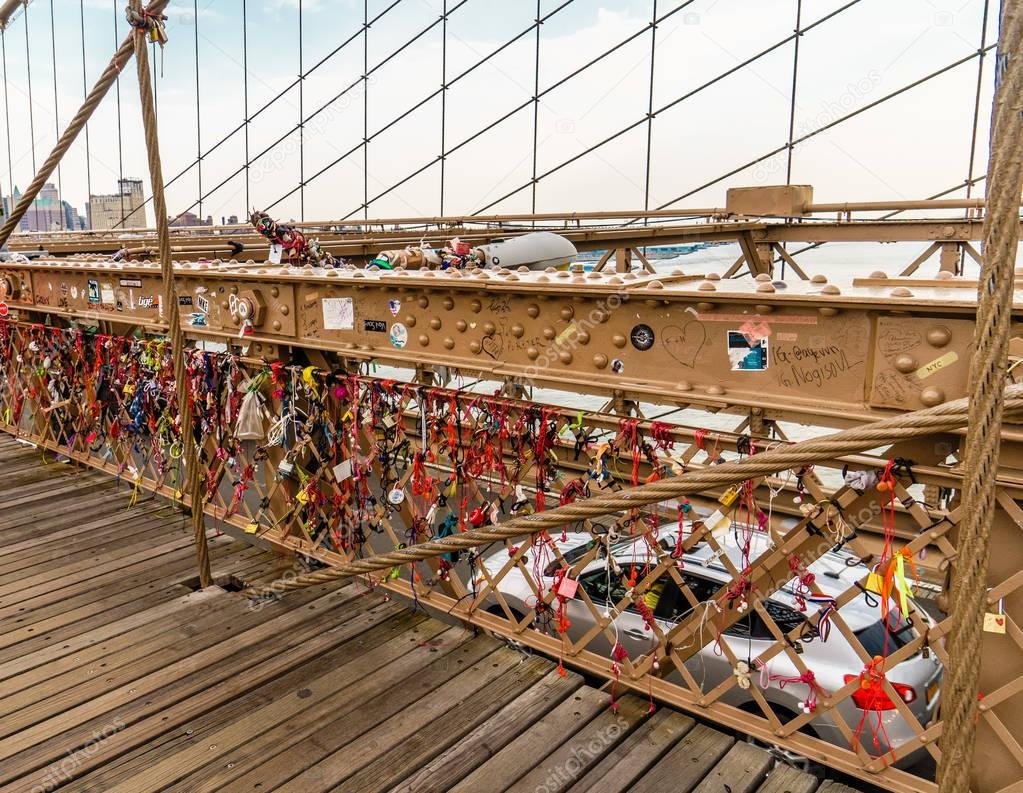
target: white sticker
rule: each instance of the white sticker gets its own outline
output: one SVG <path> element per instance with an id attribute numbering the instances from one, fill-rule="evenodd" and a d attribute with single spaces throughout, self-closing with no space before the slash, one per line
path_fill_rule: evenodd
<path id="1" fill-rule="evenodd" d="M 354 326 L 354 306 L 352 298 L 325 298 L 321 301 L 323 316 L 323 327 L 327 330 L 352 330 Z"/>
<path id="2" fill-rule="evenodd" d="M 207 314 L 209 313 L 209 302 L 208 298 L 207 298 L 200 294 L 201 295 L 197 295 L 196 304 L 200 311 Z"/>
<path id="3" fill-rule="evenodd" d="M 400 323 L 396 323 L 391 326 L 390 333 L 390 341 L 394 347 L 400 349 L 407 345 L 408 337 L 408 333 L 406 327 Z"/>
<path id="4" fill-rule="evenodd" d="M 103 283 L 101 286 L 101 297 L 102 303 L 112 305 L 116 303 L 116 299 L 113 287 L 108 283 Z"/>
<path id="5" fill-rule="evenodd" d="M 350 459 L 341 462 L 333 468 L 333 473 L 335 480 L 339 483 L 344 481 L 352 476 L 352 462 Z"/>
<path id="6" fill-rule="evenodd" d="M 269 262 L 273 264 L 280 264 L 282 260 L 283 250 L 283 246 L 275 243 L 270 245 Z"/>
<path id="7" fill-rule="evenodd" d="M 396 299 L 392 299 L 388 301 L 388 307 L 393 316 L 397 316 L 400 310 L 401 306 L 401 301 Z"/>

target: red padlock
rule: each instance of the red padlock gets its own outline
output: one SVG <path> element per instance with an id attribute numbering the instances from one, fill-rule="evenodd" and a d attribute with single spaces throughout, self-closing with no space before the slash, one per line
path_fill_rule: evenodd
<path id="1" fill-rule="evenodd" d="M 469 515 L 469 522 L 474 528 L 478 528 L 486 524 L 488 520 L 487 512 L 481 505 L 472 510 Z"/>

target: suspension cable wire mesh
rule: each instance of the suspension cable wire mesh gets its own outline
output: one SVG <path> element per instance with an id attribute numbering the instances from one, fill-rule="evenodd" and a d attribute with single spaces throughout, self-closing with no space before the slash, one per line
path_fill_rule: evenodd
<path id="1" fill-rule="evenodd" d="M 858 4 L 861 0 L 853 0 L 819 19 L 798 33 L 794 33 L 739 64 L 729 69 L 653 111 L 652 115 L 656 116 L 705 90 L 718 82 L 782 47 L 796 37 L 835 17 L 844 11 Z M 540 94 L 541 98 L 560 87 L 635 39 L 645 34 L 648 29 L 648 25 L 607 49 L 588 62 L 546 88 Z M 541 180 L 564 168 L 648 121 L 650 113 L 537 176 L 536 180 Z M 480 129 L 448 150 L 443 154 L 449 155 L 478 138 L 533 103 L 530 99 L 514 108 L 495 121 Z M 377 195 L 369 202 L 373 203 L 435 164 L 434 159 Z M 532 185 L 532 179 L 471 213 L 479 214 Z M 687 0 L 663 15 L 652 24 L 660 24 L 696 1 Z M 310 178 L 315 178 L 344 159 L 343 155 Z M 403 117 L 407 112 L 379 130 L 372 137 L 376 137 Z M 412 110 L 432 98 L 433 94 L 412 108 Z M 778 153 L 783 148 L 774 150 L 763 159 Z M 275 204 L 291 195 L 286 193 Z M 349 213 L 341 218 L 346 219 L 354 213 Z M 552 11 L 545 19 L 553 15 Z M 666 204 L 657 208 L 665 208 Z"/>
<path id="2" fill-rule="evenodd" d="M 799 54 L 801 35 L 802 0 L 796 0 L 795 37 L 793 41 L 793 57 L 791 91 L 789 111 L 788 144 L 786 162 L 786 185 L 791 185 L 794 148 L 793 140 L 795 131 L 795 124 L 797 105 Z M 781 256 L 781 279 L 784 280 L 787 261 Z M 783 247 L 787 250 L 787 243 L 783 243 Z"/>
<path id="3" fill-rule="evenodd" d="M 542 11 L 541 0 L 537 0 L 536 7 L 534 74 L 534 81 L 532 101 L 533 107 L 532 146 L 532 163 L 531 202 L 532 212 L 536 214 L 537 191 L 538 143 L 540 99 L 539 89 L 540 75 L 541 25 L 540 19 Z"/>

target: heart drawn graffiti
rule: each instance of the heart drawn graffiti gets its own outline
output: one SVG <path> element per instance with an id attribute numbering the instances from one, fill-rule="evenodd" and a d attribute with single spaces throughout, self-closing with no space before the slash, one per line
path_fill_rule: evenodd
<path id="1" fill-rule="evenodd" d="M 482 339 L 482 348 L 485 354 L 494 360 L 499 360 L 503 354 L 504 350 L 504 339 L 503 334 L 498 333 L 493 336 L 487 336 Z"/>
<path id="2" fill-rule="evenodd" d="M 703 324 L 695 320 L 690 320 L 681 327 L 675 326 L 667 326 L 664 330 L 662 337 L 666 349 L 671 356 L 683 366 L 693 368 L 696 360 L 706 342 L 706 329 Z"/>

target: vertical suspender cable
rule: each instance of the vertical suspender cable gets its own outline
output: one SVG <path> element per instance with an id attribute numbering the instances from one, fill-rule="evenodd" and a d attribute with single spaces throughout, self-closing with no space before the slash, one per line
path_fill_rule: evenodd
<path id="1" fill-rule="evenodd" d="M 55 134 L 55 138 L 59 138 L 60 132 L 59 107 L 57 77 L 54 0 L 50 0 L 51 40 L 51 44 L 53 75 Z M 62 192 L 62 180 L 61 169 L 58 164 L 57 171 L 57 182 L 58 204 L 57 208 L 61 230 L 66 230 Z"/>
<path id="2" fill-rule="evenodd" d="M 991 526 L 996 509 L 996 480 L 998 472 L 1015 267 L 1020 235 L 1019 205 L 1023 182 L 1023 0 L 1003 0 L 996 60 L 996 85 L 992 114 L 992 132 L 986 184 L 983 255 L 977 295 L 978 302 L 969 377 L 970 388 L 969 417 L 963 460 L 962 518 L 958 526 L 956 555 L 951 585 L 951 627 L 946 643 L 949 657 L 942 688 L 942 726 L 938 780 L 940 793 L 958 793 L 976 788 L 974 758 L 981 668 L 977 660 L 977 649 L 983 642 L 983 616 L 986 609 Z"/>
<path id="3" fill-rule="evenodd" d="M 441 60 L 442 71 L 441 94 L 440 164 L 440 192 L 439 215 L 444 216 L 445 198 L 445 183 L 446 161 L 445 153 L 446 145 L 446 117 L 447 95 L 447 28 L 448 18 L 447 11 L 448 7 L 447 0 L 443 0 L 442 17 L 442 35 Z"/>
<path id="4" fill-rule="evenodd" d="M 368 37 L 369 25 L 368 0 L 364 0 L 364 15 L 363 38 L 364 47 L 363 72 L 363 98 L 364 112 L 363 143 L 364 165 L 364 181 L 363 209 L 364 219 L 368 219 L 368 147 L 369 143 L 368 122 Z"/>
<path id="5" fill-rule="evenodd" d="M 644 194 L 644 210 L 648 210 L 650 197 L 652 146 L 652 130 L 655 82 L 656 48 L 657 17 L 657 0 L 652 0 L 652 11 L 650 28 L 651 34 L 649 86 L 648 93 L 647 136 Z M 644 226 L 649 224 L 649 218 L 644 218 Z"/>
<path id="6" fill-rule="evenodd" d="M 0 54 L 2 58 L 4 86 L 4 101 L 6 134 L 8 169 L 8 186 L 11 191 L 12 201 L 12 205 L 9 210 L 13 212 L 13 194 L 14 190 L 12 149 L 11 144 L 9 103 L 8 90 L 7 67 L 5 36 L 5 30 L 0 28 Z M 3 214 L 7 215 L 8 209 L 5 205 Z"/>
<path id="7" fill-rule="evenodd" d="M 200 223 L 204 220 L 203 205 L 202 164 L 203 156 L 201 142 L 200 79 L 199 62 L 199 35 L 198 31 L 199 23 L 197 0 L 193 0 L 194 28 L 195 77 L 196 95 L 196 120 L 197 154 L 198 196 L 198 211 Z"/>
<path id="8" fill-rule="evenodd" d="M 541 12 L 541 0 L 537 0 L 535 22 L 534 84 L 533 101 L 534 113 L 533 124 L 532 159 L 531 212 L 535 214 L 536 210 L 538 142 L 539 88 L 540 54 Z"/>
<path id="9" fill-rule="evenodd" d="M 298 0 L 299 65 L 298 76 L 299 100 L 299 120 L 298 124 L 299 142 L 299 155 L 300 177 L 299 181 L 300 191 L 300 220 L 305 221 L 305 188 L 304 165 L 304 71 L 303 44 L 303 5 L 302 0 Z"/>
<path id="10" fill-rule="evenodd" d="M 23 14 L 23 22 L 25 33 L 27 86 L 28 90 L 30 139 L 33 172 L 36 172 L 35 137 L 34 134 L 34 103 L 29 42 L 28 9 L 28 5 L 26 5 Z"/>
<path id="11" fill-rule="evenodd" d="M 978 61 L 978 67 L 972 127 L 969 149 L 968 168 L 966 183 L 966 197 L 971 198 L 974 181 L 974 174 L 976 147 L 980 113 L 980 104 L 986 53 L 987 33 L 989 10 L 989 0 L 985 0 L 982 15 L 982 21 Z"/>
<path id="12" fill-rule="evenodd" d="M 244 142 L 245 163 L 244 167 L 245 175 L 246 214 L 252 209 L 250 190 L 251 184 L 249 165 L 250 167 L 249 108 L 248 63 L 247 30 L 247 0 L 242 0 L 242 28 L 243 62 Z"/>
<path id="13" fill-rule="evenodd" d="M 797 100 L 799 51 L 801 36 L 801 12 L 802 0 L 796 0 L 796 19 L 793 58 L 789 124 L 787 148 L 786 177 L 786 185 L 791 185 L 794 142 L 794 130 Z M 780 279 L 785 280 L 786 259 L 782 258 L 780 264 Z"/>
<path id="14" fill-rule="evenodd" d="M 124 178 L 123 159 L 122 117 L 119 73 L 115 85 L 116 96 L 117 128 L 118 172 L 119 176 L 118 187 L 118 193 L 120 197 L 120 222 L 116 225 L 123 225 L 126 219 L 123 188 L 122 183 Z M 114 28 L 114 41 L 118 41 L 118 0 L 112 0 Z"/>
<path id="15" fill-rule="evenodd" d="M 80 14 L 82 57 L 83 99 L 88 94 L 86 55 L 84 10 L 84 0 L 80 0 Z M 85 140 L 86 162 L 87 200 L 91 200 L 91 161 L 90 144 L 88 124 L 87 123 L 84 129 Z M 90 203 L 86 203 L 86 214 L 88 219 L 90 214 L 88 208 Z"/>
<path id="16" fill-rule="evenodd" d="M 799 52 L 801 36 L 801 12 L 802 0 L 796 0 L 796 20 L 793 56 L 792 81 L 787 152 L 786 175 L 786 184 L 791 185 L 792 166 L 794 143 L 794 130 L 797 100 Z"/>

